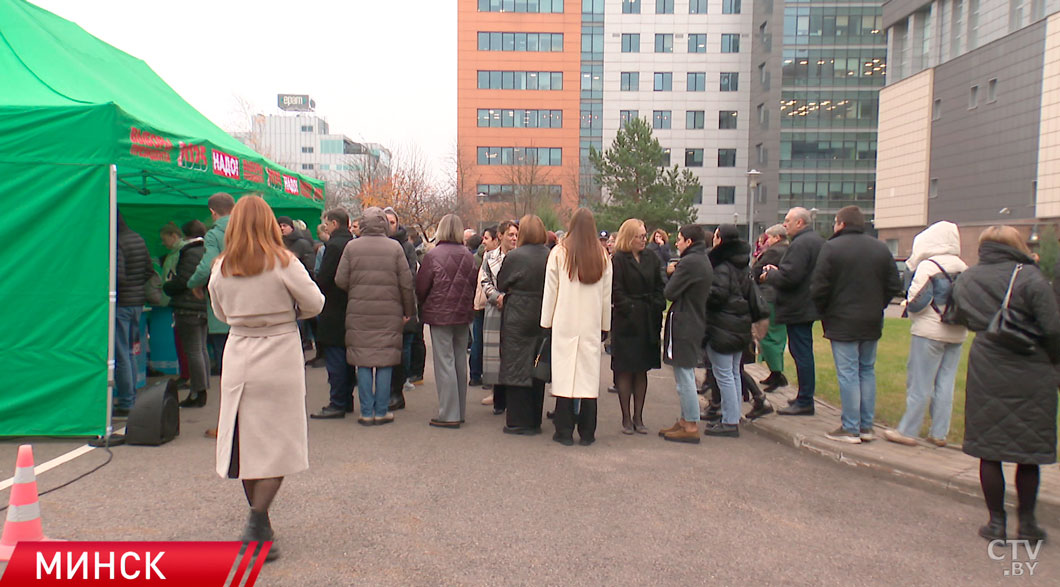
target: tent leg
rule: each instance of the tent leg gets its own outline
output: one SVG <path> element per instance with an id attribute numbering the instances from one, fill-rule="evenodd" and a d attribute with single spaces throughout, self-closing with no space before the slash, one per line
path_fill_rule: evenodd
<path id="1" fill-rule="evenodd" d="M 116 305 L 117 219 L 117 170 L 116 165 L 110 165 L 109 184 L 109 228 L 110 232 L 109 247 L 109 290 L 108 303 L 109 311 L 107 361 L 107 389 L 105 433 L 105 437 L 109 437 L 113 433 L 112 414 L 115 380 L 115 357 L 114 352 L 115 338 Z"/>

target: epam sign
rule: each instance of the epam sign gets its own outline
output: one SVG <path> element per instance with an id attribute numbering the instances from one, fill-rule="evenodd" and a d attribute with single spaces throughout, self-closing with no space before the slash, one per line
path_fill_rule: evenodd
<path id="1" fill-rule="evenodd" d="M 277 99 L 277 104 L 280 109 L 287 111 L 313 111 L 315 108 L 315 102 L 307 95 L 282 94 L 278 94 Z"/>

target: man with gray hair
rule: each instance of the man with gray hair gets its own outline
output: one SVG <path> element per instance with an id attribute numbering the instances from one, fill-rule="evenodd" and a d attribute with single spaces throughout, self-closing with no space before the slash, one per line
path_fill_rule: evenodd
<path id="1" fill-rule="evenodd" d="M 824 239 L 811 228 L 812 217 L 809 211 L 801 207 L 796 207 L 789 210 L 782 224 L 790 241 L 789 248 L 777 265 L 764 265 L 759 282 L 776 288 L 775 317 L 777 323 L 787 325 L 788 347 L 796 366 L 798 381 L 798 396 L 790 405 L 777 411 L 780 415 L 814 415 L 815 373 L 812 332 L 813 322 L 820 318 L 810 294 L 811 279 Z"/>

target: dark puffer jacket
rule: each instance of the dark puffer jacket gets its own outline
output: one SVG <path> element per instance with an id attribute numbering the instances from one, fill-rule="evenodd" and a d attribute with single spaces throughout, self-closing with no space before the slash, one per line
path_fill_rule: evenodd
<path id="1" fill-rule="evenodd" d="M 316 338 L 319 344 L 326 346 L 345 347 L 345 320 L 348 299 L 346 291 L 336 285 L 335 279 L 339 263 L 346 245 L 354 238 L 348 229 L 340 228 L 331 234 L 326 243 L 319 271 L 316 272 L 315 280 L 320 290 L 325 296 L 325 303 L 323 309 L 317 318 L 317 327 Z"/>
<path id="2" fill-rule="evenodd" d="M 742 352 L 752 341 L 750 306 L 749 301 L 752 291 L 749 266 L 750 248 L 746 242 L 737 240 L 721 244 L 713 248 L 708 254 L 713 270 L 713 280 L 707 304 L 707 342 L 714 351 L 728 354 Z"/>
<path id="3" fill-rule="evenodd" d="M 775 315 L 777 324 L 796 324 L 813 322 L 821 318 L 811 298 L 811 279 L 820 250 L 824 243 L 823 238 L 811 229 L 807 228 L 793 237 L 787 250 L 776 270 L 768 272 L 765 283 L 776 288 Z"/>
<path id="4" fill-rule="evenodd" d="M 501 324 L 500 365 L 499 382 L 506 385 L 527 387 L 532 385 L 533 363 L 545 332 L 540 326 L 542 301 L 549 250 L 546 246 L 538 244 L 525 244 L 506 254 L 497 278 L 497 288 L 504 293 Z"/>
<path id="5" fill-rule="evenodd" d="M 865 234 L 863 229 L 848 227 L 837 232 L 822 246 L 811 281 L 811 295 L 822 320 L 825 337 L 832 341 L 847 342 L 879 340 L 882 334 L 884 312 L 891 299 L 902 294 L 902 285 L 893 257 L 885 244 L 877 239 Z"/>
<path id="6" fill-rule="evenodd" d="M 664 295 L 662 264 L 659 257 L 645 248 L 641 253 L 639 263 L 631 252 L 619 251 L 612 256 L 613 278 L 612 298 L 613 304 L 611 342 L 612 353 L 611 364 L 613 371 L 637 373 L 660 368 L 660 335 L 666 302 Z"/>
<path id="7" fill-rule="evenodd" d="M 427 324 L 439 326 L 470 324 L 474 317 L 473 303 L 477 285 L 477 272 L 473 255 L 461 244 L 442 242 L 426 254 L 415 278 L 417 299 L 419 303 L 422 321 Z"/>
<path id="8" fill-rule="evenodd" d="M 312 241 L 302 236 L 298 230 L 294 230 L 287 235 L 283 236 L 283 242 L 287 249 L 293 252 L 312 277 L 315 264 L 315 253 Z"/>
<path id="9" fill-rule="evenodd" d="M 146 303 L 145 284 L 154 273 L 150 255 L 144 240 L 141 236 L 126 225 L 123 219 L 119 214 L 117 222 L 117 250 L 116 275 L 117 306 L 142 306 Z"/>
<path id="10" fill-rule="evenodd" d="M 966 389 L 964 453 L 987 460 L 1042 465 L 1056 462 L 1057 433 L 1058 381 L 1056 366 L 1060 361 L 1060 317 L 1056 301 L 1048 282 L 1033 261 L 1020 251 L 999 243 L 987 242 L 979 246 L 979 264 L 963 272 L 957 280 L 953 290 L 958 322 L 977 333 L 970 350 Z M 1000 307 L 1016 264 L 1024 263 L 1013 287 L 1009 307 L 1036 323 L 1044 335 L 1040 344 L 1030 356 L 1015 353 L 1000 345 L 984 332 Z"/>
<path id="11" fill-rule="evenodd" d="M 386 219 L 380 208 L 365 209 L 361 224 L 361 237 L 349 242 L 342 253 L 334 282 L 349 294 L 345 319 L 347 362 L 358 367 L 384 367 L 397 365 L 401 361 L 403 317 L 415 316 L 416 309 L 412 276 L 400 245 L 386 237 Z"/>
<path id="12" fill-rule="evenodd" d="M 205 317 L 207 310 L 207 303 L 205 297 L 196 297 L 188 286 L 188 281 L 194 273 L 205 252 L 204 242 L 202 238 L 194 238 L 181 248 L 173 277 L 163 285 L 163 292 L 171 298 L 170 307 L 178 311 L 200 313 Z"/>

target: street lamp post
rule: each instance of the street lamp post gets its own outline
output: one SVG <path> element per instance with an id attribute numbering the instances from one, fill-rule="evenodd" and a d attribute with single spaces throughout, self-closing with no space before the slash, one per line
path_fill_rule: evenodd
<path id="1" fill-rule="evenodd" d="M 761 172 L 756 169 L 752 169 L 747 172 L 748 184 L 749 188 L 748 193 L 748 204 L 747 209 L 748 213 L 747 217 L 748 221 L 748 243 L 754 242 L 754 201 L 757 196 L 759 183 L 759 179 Z"/>

